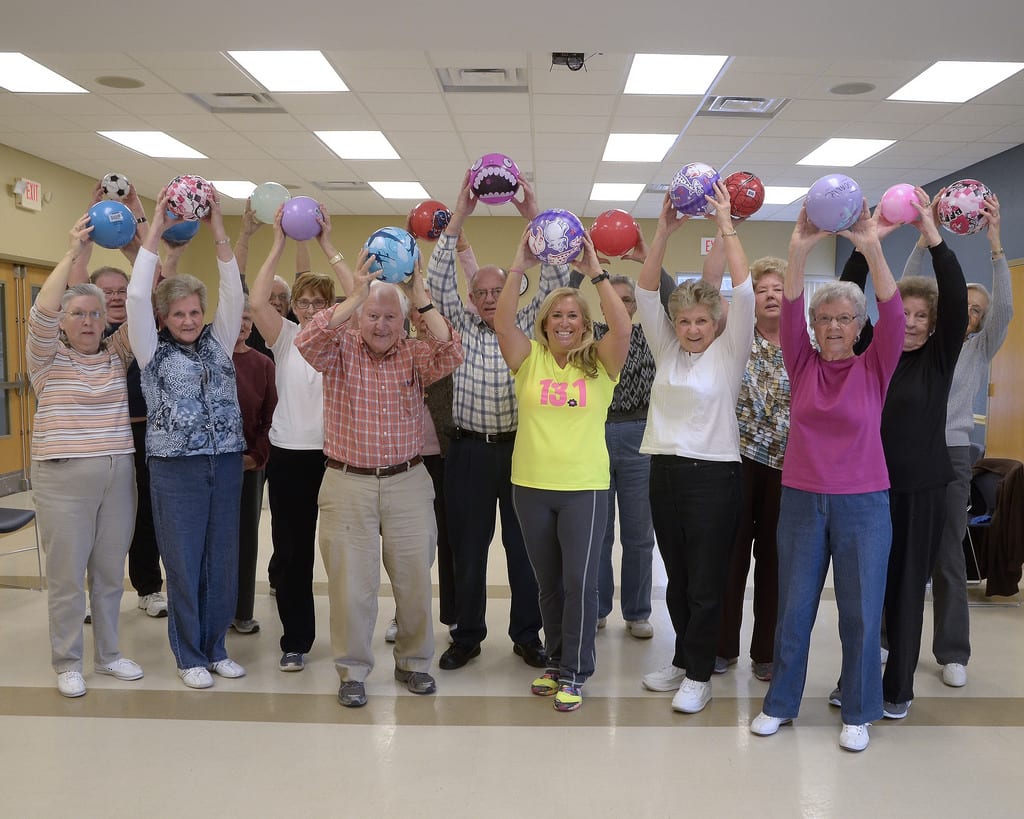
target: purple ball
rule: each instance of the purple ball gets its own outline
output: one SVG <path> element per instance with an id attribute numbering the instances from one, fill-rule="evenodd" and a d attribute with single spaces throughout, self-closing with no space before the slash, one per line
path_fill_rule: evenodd
<path id="1" fill-rule="evenodd" d="M 543 212 L 530 221 L 528 229 L 528 245 L 531 252 L 542 262 L 555 265 L 566 264 L 582 254 L 584 229 L 579 219 L 571 212 L 561 209 L 551 209 Z"/>
<path id="2" fill-rule="evenodd" d="M 288 237 L 298 241 L 303 241 L 314 238 L 320 233 L 321 229 L 318 219 L 322 217 L 319 204 L 315 199 L 305 196 L 295 196 L 285 201 L 281 222 L 283 231 Z"/>
<path id="3" fill-rule="evenodd" d="M 470 170 L 470 185 L 473 192 L 482 203 L 489 205 L 500 205 L 512 200 L 519 188 L 520 173 L 517 165 L 509 156 L 499 153 L 491 153 L 483 156 L 474 162 Z"/>
<path id="4" fill-rule="evenodd" d="M 720 177 L 718 171 L 704 163 L 697 162 L 687 164 L 675 175 L 669 188 L 669 195 L 672 203 L 680 213 L 693 216 L 706 213 L 707 204 L 705 196 L 714 195 L 714 184 Z"/>
<path id="5" fill-rule="evenodd" d="M 863 195 L 857 182 L 844 174 L 829 174 L 817 180 L 809 189 L 805 203 L 807 215 L 810 221 L 820 229 L 832 233 L 844 230 L 852 226 L 860 216 L 863 206 Z"/>

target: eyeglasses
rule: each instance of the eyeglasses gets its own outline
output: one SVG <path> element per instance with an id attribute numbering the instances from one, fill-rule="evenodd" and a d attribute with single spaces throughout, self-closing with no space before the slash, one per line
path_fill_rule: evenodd
<path id="1" fill-rule="evenodd" d="M 299 299 L 294 302 L 296 307 L 301 310 L 306 310 L 312 308 L 318 310 L 325 308 L 327 305 L 327 301 L 322 299 L 313 300 L 303 299 Z"/>
<path id="2" fill-rule="evenodd" d="M 478 300 L 484 300 L 488 295 L 495 299 L 499 298 L 503 288 L 492 288 L 490 289 L 479 289 L 473 290 L 471 295 Z"/>
<path id="3" fill-rule="evenodd" d="M 73 310 L 66 313 L 67 317 L 75 321 L 84 321 L 86 317 L 99 321 L 104 314 L 98 310 L 87 311 L 77 310 Z"/>
<path id="4" fill-rule="evenodd" d="M 816 316 L 811 322 L 813 326 L 825 328 L 829 326 L 834 322 L 843 327 L 846 327 L 855 321 L 858 317 L 848 314 L 842 314 L 838 316 Z"/>
<path id="5" fill-rule="evenodd" d="M 288 298 L 287 294 L 283 293 L 277 294 L 271 294 L 268 300 L 272 302 L 287 302 Z"/>
<path id="6" fill-rule="evenodd" d="M 121 288 L 123 289 L 110 290 L 112 289 L 104 289 L 103 292 L 106 298 L 119 297 L 124 298 L 127 294 L 127 289 Z"/>

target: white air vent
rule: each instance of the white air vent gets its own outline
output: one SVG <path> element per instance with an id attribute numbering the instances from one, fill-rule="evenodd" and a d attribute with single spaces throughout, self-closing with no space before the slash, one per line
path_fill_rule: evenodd
<path id="1" fill-rule="evenodd" d="M 200 93 L 188 94 L 192 99 L 212 113 L 216 114 L 233 113 L 287 113 L 268 93 L 247 92 L 208 93 Z"/>
<path id="2" fill-rule="evenodd" d="M 371 190 L 370 186 L 365 182 L 352 180 L 329 180 L 327 181 L 313 181 L 314 186 L 321 190 L 328 191 L 343 191 L 347 192 L 356 191 L 367 191 Z"/>
<path id="3" fill-rule="evenodd" d="M 501 92 L 526 93 L 528 89 L 525 68 L 512 66 L 504 67 L 453 67 L 437 69 L 438 78 L 445 92 Z"/>
<path id="4" fill-rule="evenodd" d="M 702 116 L 715 116 L 768 119 L 773 118 L 790 100 L 786 98 L 772 98 L 729 96 L 715 96 L 707 99 L 697 115 Z"/>

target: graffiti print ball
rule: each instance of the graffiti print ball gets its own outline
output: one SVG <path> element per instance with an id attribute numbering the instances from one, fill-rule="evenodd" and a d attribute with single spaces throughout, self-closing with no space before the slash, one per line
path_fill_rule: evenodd
<path id="1" fill-rule="evenodd" d="M 550 209 L 542 212 L 528 223 L 528 245 L 530 250 L 541 262 L 549 264 L 566 264 L 582 254 L 584 229 L 579 219 L 571 212 L 561 209 Z"/>
<path id="2" fill-rule="evenodd" d="M 413 236 L 403 228 L 391 226 L 379 229 L 370 236 L 364 246 L 376 258 L 370 269 L 377 274 L 378 279 L 386 282 L 395 283 L 403 282 L 412 276 L 419 253 L 419 249 Z"/>
<path id="3" fill-rule="evenodd" d="M 705 197 L 714 195 L 714 183 L 720 179 L 719 171 L 704 163 L 697 162 L 687 164 L 677 172 L 669 187 L 669 198 L 679 213 L 693 216 L 705 213 L 707 204 Z"/>
<path id="4" fill-rule="evenodd" d="M 977 179 L 961 179 L 949 185 L 937 204 L 938 218 L 942 227 L 951 232 L 961 236 L 972 235 L 985 227 L 986 221 L 983 211 L 985 197 L 993 196 L 991 190 Z"/>
<path id="5" fill-rule="evenodd" d="M 190 221 L 203 219 L 210 213 L 213 189 L 209 182 L 196 175 L 181 175 L 174 178 L 167 186 L 168 202 L 168 209 L 181 218 Z"/>

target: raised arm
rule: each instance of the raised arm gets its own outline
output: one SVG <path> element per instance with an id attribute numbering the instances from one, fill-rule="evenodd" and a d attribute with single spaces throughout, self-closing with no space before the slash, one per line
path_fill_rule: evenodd
<path id="1" fill-rule="evenodd" d="M 250 238 L 259 228 L 261 224 L 257 219 L 253 210 L 250 197 L 247 199 L 241 222 L 241 229 L 234 248 L 234 255 L 243 281 L 245 280 Z"/>
<path id="2" fill-rule="evenodd" d="M 219 193 L 214 188 L 212 192 L 210 213 L 206 217 L 212 232 L 218 261 L 219 277 L 218 304 L 212 325 L 212 334 L 230 355 L 239 332 L 243 310 L 244 296 L 241 278 L 230 242 L 224 226 Z"/>
<path id="3" fill-rule="evenodd" d="M 89 215 L 85 212 L 73 225 L 70 232 L 69 249 L 45 280 L 36 298 L 35 303 L 51 312 L 58 312 L 63 294 L 68 286 L 70 273 L 77 261 L 93 245 L 90 236 L 93 228 L 89 223 Z"/>
<path id="4" fill-rule="evenodd" d="M 824 231 L 819 229 L 807 218 L 806 205 L 802 207 L 789 242 L 788 264 L 784 284 L 784 296 L 789 301 L 793 301 L 800 297 L 804 289 L 804 278 L 806 262 L 809 255 L 815 244 L 828 234 Z"/>
<path id="5" fill-rule="evenodd" d="M 529 356 L 531 350 L 530 339 L 517 323 L 517 307 L 521 282 L 524 272 L 539 262 L 530 251 L 527 243 L 529 232 L 528 228 L 523 231 L 514 261 L 508 271 L 507 279 L 498 300 L 494 322 L 494 328 L 503 357 L 512 371 L 517 371 L 525 359 Z"/>
<path id="6" fill-rule="evenodd" d="M 443 315 L 459 328 L 466 326 L 463 317 L 468 308 L 461 298 L 458 289 L 456 263 L 456 254 L 460 245 L 464 242 L 463 230 L 464 220 L 475 210 L 476 202 L 469 185 L 469 172 L 467 171 L 462 181 L 459 195 L 452 213 L 452 217 L 435 246 L 428 263 L 428 287 Z M 473 276 L 467 272 L 468 283 L 467 292 L 472 286 Z"/>
<path id="7" fill-rule="evenodd" d="M 277 210 L 273 227 L 274 239 L 269 253 L 250 289 L 250 306 L 255 324 L 268 346 L 274 346 L 280 334 L 284 319 L 270 302 L 270 296 L 276 271 L 286 243 L 286 236 L 281 226 L 283 207 Z"/>
<path id="8" fill-rule="evenodd" d="M 727 265 L 731 275 L 731 281 L 734 288 L 743 284 L 749 277 L 749 266 L 746 254 L 731 215 L 731 202 L 729 193 L 723 181 L 715 181 L 714 190 L 714 196 L 706 196 L 707 201 L 715 207 L 715 220 L 723 241 Z"/>
<path id="9" fill-rule="evenodd" d="M 839 233 L 854 243 L 867 260 L 876 297 L 879 302 L 888 302 L 897 291 L 895 280 L 881 249 L 881 236 L 879 231 L 880 209 L 876 207 L 875 212 L 871 214 L 865 198 L 859 218 L 850 229 Z M 787 285 L 790 274 L 787 272 Z"/>
<path id="10" fill-rule="evenodd" d="M 426 291 L 420 256 L 416 258 L 412 279 L 406 289 L 412 307 L 416 309 L 422 315 L 428 332 L 439 341 L 447 341 L 451 339 L 451 327 L 433 305 Z"/>
<path id="11" fill-rule="evenodd" d="M 585 277 L 595 284 L 599 295 L 601 308 L 609 328 L 607 333 L 597 342 L 598 357 L 605 369 L 612 378 L 617 378 L 625 363 L 628 352 L 632 329 L 632 319 L 610 280 L 609 276 L 602 271 L 593 243 L 588 232 L 584 234 L 584 249 L 583 256 L 578 268 Z"/>
<path id="12" fill-rule="evenodd" d="M 345 261 L 343 254 L 337 251 L 332 242 L 331 237 L 332 226 L 329 212 L 324 204 L 320 202 L 320 214 L 317 218 L 321 228 L 317 240 L 327 259 L 328 264 L 334 272 L 345 295 L 349 297 L 356 285 L 354 274 Z M 310 269 L 308 263 L 308 250 L 306 271 Z M 304 243 L 298 243 L 301 248 Z"/>
<path id="13" fill-rule="evenodd" d="M 667 247 L 668 238 L 684 223 L 690 218 L 677 212 L 667 193 L 664 198 L 654 238 L 651 243 L 638 280 L 638 285 L 642 290 L 659 291 L 663 263 Z"/>
<path id="14" fill-rule="evenodd" d="M 983 337 L 989 359 L 993 357 L 1005 340 L 1010 322 L 1013 316 L 1013 293 L 1010 272 L 1000 237 L 1000 208 L 998 199 L 994 195 L 985 199 L 984 211 L 988 227 L 987 231 L 991 252 L 993 274 L 991 299 L 979 332 Z"/>

